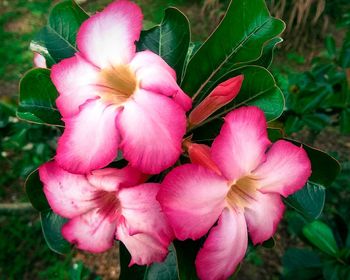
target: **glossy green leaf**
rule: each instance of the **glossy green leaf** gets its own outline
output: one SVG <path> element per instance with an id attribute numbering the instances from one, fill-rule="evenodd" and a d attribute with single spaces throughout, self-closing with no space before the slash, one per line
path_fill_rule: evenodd
<path id="1" fill-rule="evenodd" d="M 50 211 L 41 212 L 40 214 L 43 234 L 46 242 L 50 249 L 57 253 L 61 254 L 65 254 L 69 252 L 71 248 L 71 246 L 63 237 L 61 233 L 61 229 L 64 224 L 67 220 L 56 214 L 50 210 Z"/>
<path id="2" fill-rule="evenodd" d="M 180 241 L 176 240 L 175 239 L 174 244 L 176 250 L 179 279 L 193 280 L 197 280 L 198 279 L 195 268 L 195 259 L 198 252 L 200 248 L 201 242 L 199 241 L 194 241 L 190 240 Z"/>
<path id="3" fill-rule="evenodd" d="M 325 188 L 322 186 L 311 182 L 307 182 L 307 184 L 300 190 L 293 194 L 289 196 L 284 200 L 287 204 L 293 208 L 309 220 L 317 219 L 321 214 L 324 207 L 325 199 Z"/>
<path id="4" fill-rule="evenodd" d="M 173 245 L 170 245 L 169 249 L 169 253 L 167 257 L 164 262 L 160 263 L 154 263 L 146 268 L 146 270 L 144 276 L 144 280 L 178 280 L 179 278 L 177 268 L 177 264 L 176 253 L 175 249 Z"/>
<path id="5" fill-rule="evenodd" d="M 207 92 L 208 88 L 212 88 L 220 78 L 228 72 L 236 68 L 242 63 L 257 60 L 261 55 L 264 44 L 280 34 L 283 30 L 285 25 L 282 21 L 271 17 L 267 8 L 264 0 L 232 0 L 229 6 L 225 16 L 218 27 L 203 45 L 202 45 L 189 62 L 182 84 L 183 90 L 191 96 L 196 96 L 202 91 Z"/>
<path id="6" fill-rule="evenodd" d="M 41 181 L 40 182 L 39 174 L 38 170 L 34 170 L 27 178 L 25 184 L 25 190 L 29 200 L 35 209 L 42 212 L 50 210 L 50 207 L 48 203 L 45 195 L 43 191 L 43 185 Z"/>
<path id="7" fill-rule="evenodd" d="M 247 64 L 252 65 L 263 66 L 261 67 L 269 68 L 273 60 L 274 55 L 274 51 L 278 44 L 282 43 L 283 41 L 283 39 L 279 37 L 276 37 L 271 40 L 264 45 L 263 50 L 261 55 L 257 60 L 252 62 L 248 62 Z"/>
<path id="8" fill-rule="evenodd" d="M 119 280 L 131 280 L 129 279 L 136 280 L 143 280 L 146 269 L 146 266 L 139 266 L 135 264 L 130 267 L 129 268 L 129 264 L 131 260 L 131 256 L 128 251 L 124 244 L 121 242 L 119 242 L 119 247 L 120 267 L 120 273 Z"/>
<path id="9" fill-rule="evenodd" d="M 150 29 L 141 32 L 140 40 L 137 43 L 137 50 L 140 51 L 148 49 L 159 55 L 176 71 L 178 80 L 181 79 L 185 60 L 189 46 L 190 38 L 190 32 L 188 19 L 177 8 L 167 8 L 164 17 L 160 24 Z"/>
<path id="10" fill-rule="evenodd" d="M 308 239 L 308 241 L 318 248 L 323 252 L 329 255 L 333 256 L 337 255 L 338 247 L 333 234 L 331 228 L 329 227 L 324 223 L 318 220 L 315 221 L 307 225 L 303 228 L 303 232 L 304 236 Z"/>
<path id="11" fill-rule="evenodd" d="M 294 279 L 303 280 L 316 279 L 320 279 L 322 275 L 322 265 L 319 256 L 315 253 L 309 250 L 293 248 L 289 248 L 284 255 L 282 260 L 283 266 L 283 279 L 288 280 L 296 280 Z"/>
<path id="12" fill-rule="evenodd" d="M 17 116 L 21 119 L 31 122 L 42 124 L 57 125 L 62 125 L 61 116 L 56 107 L 55 103 L 58 93 L 50 78 L 50 70 L 41 68 L 38 68 L 28 71 L 22 79 L 20 83 L 20 91 L 19 104 L 17 112 Z"/>
<path id="13" fill-rule="evenodd" d="M 46 59 L 47 63 L 49 66 L 60 61 L 65 58 L 72 57 L 77 50 L 76 47 L 76 35 L 80 26 L 89 16 L 72 0 L 68 0 L 57 4 L 51 11 L 49 15 L 49 20 L 47 26 L 40 30 L 32 41 L 30 46 L 31 50 L 42 54 Z"/>

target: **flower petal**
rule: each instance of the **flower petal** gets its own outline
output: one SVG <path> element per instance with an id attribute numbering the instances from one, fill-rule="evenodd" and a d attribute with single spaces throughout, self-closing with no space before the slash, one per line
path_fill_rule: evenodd
<path id="1" fill-rule="evenodd" d="M 97 81 L 98 77 L 98 69 L 77 54 L 73 57 L 63 60 L 57 64 L 53 65 L 51 72 L 51 78 L 60 95 L 59 96 L 56 101 L 57 106 L 60 112 L 63 117 L 70 117 L 77 114 L 79 111 L 79 106 L 85 103 L 89 99 L 96 99 L 99 93 L 95 90 L 94 85 Z"/>
<path id="2" fill-rule="evenodd" d="M 192 164 L 185 164 L 174 169 L 168 173 L 163 182 L 157 198 L 170 224 L 173 228 L 176 236 L 179 240 L 184 240 L 188 238 L 197 239 L 207 233 L 210 228 L 214 225 L 223 209 L 225 204 L 225 199 L 228 189 L 226 180 L 212 171 L 201 166 Z"/>
<path id="3" fill-rule="evenodd" d="M 134 235 L 140 233 L 146 233 L 157 239 L 167 248 L 172 240 L 173 238 L 173 232 L 168 223 L 163 212 L 161 210 L 159 203 L 156 199 L 156 196 L 160 188 L 160 184 L 152 183 L 148 183 L 132 187 L 121 189 L 118 195 L 121 205 L 121 213 L 125 220 L 125 224 L 128 229 L 129 235 Z"/>
<path id="4" fill-rule="evenodd" d="M 110 168 L 101 169 L 93 171 L 89 174 L 87 174 L 87 178 L 90 184 L 94 185 L 97 189 L 98 188 L 102 189 L 106 191 L 116 191 L 120 188 L 125 187 L 134 186 L 144 182 L 147 180 L 147 176 L 142 173 L 138 170 L 128 165 L 122 169 Z"/>
<path id="5" fill-rule="evenodd" d="M 240 178 L 254 170 L 265 158 L 265 152 L 270 144 L 267 135 L 267 130 L 265 117 L 263 111 L 256 107 L 242 107 L 229 113 L 225 118 L 225 122 L 220 132 L 219 136 L 217 136 L 212 145 L 212 158 L 226 178 L 230 180 L 234 180 Z"/>
<path id="6" fill-rule="evenodd" d="M 56 213 L 66 218 L 72 218 L 87 212 L 96 206 L 95 200 L 93 200 L 96 189 L 91 185 L 90 185 L 85 176 L 69 173 L 61 168 L 54 162 L 49 162 L 43 165 L 39 168 L 39 172 L 40 178 L 44 185 L 44 192 L 51 208 Z"/>
<path id="7" fill-rule="evenodd" d="M 135 58 L 131 61 L 130 66 L 135 72 L 141 88 L 152 92 L 161 94 L 173 97 L 173 100 L 181 106 L 182 106 L 185 111 L 187 111 L 191 108 L 192 104 L 192 99 L 184 93 L 178 85 L 176 81 L 176 74 L 174 70 L 159 56 L 150 51 L 146 50 L 141 52 L 136 53 Z"/>
<path id="8" fill-rule="evenodd" d="M 285 207 L 279 194 L 263 194 L 257 191 L 253 199 L 245 209 L 245 216 L 248 226 L 248 230 L 254 245 L 261 243 L 267 240 L 274 235 L 277 228 L 278 224 L 282 217 L 285 209 Z"/>
<path id="9" fill-rule="evenodd" d="M 71 118 L 65 119 L 65 130 L 58 142 L 57 154 L 55 158 L 59 165 L 70 172 L 84 174 L 96 169 L 104 167 L 111 162 L 117 155 L 119 136 L 115 126 L 115 119 L 118 113 L 115 108 L 111 106 L 107 107 L 98 101 L 90 101 L 83 106 L 79 114 Z"/>
<path id="10" fill-rule="evenodd" d="M 117 121 L 117 126 L 121 134 L 122 141 L 120 145 L 124 158 L 128 160 L 132 165 L 145 173 L 156 174 L 173 165 L 179 157 L 181 153 L 181 142 L 186 129 L 186 118 L 185 113 L 181 107 L 167 97 L 142 90 L 134 94 L 133 99 L 124 104 L 124 110 L 121 112 Z"/>
<path id="11" fill-rule="evenodd" d="M 235 98 L 239 92 L 244 78 L 243 74 L 238 76 L 234 77 L 225 81 L 221 83 L 216 87 L 214 89 L 200 104 L 193 109 L 189 116 L 189 121 L 190 125 L 197 125 L 202 122 L 210 116 L 215 112 L 227 104 Z"/>
<path id="12" fill-rule="evenodd" d="M 134 264 L 143 265 L 149 265 L 154 262 L 163 262 L 168 252 L 167 247 L 162 244 L 159 240 L 151 235 L 143 233 L 136 234 L 131 236 L 128 233 L 128 228 L 122 223 L 117 226 L 116 238 L 121 241 L 125 245 L 132 257 L 129 266 Z"/>
<path id="13" fill-rule="evenodd" d="M 225 208 L 222 213 L 219 219 L 218 225 L 211 230 L 207 239 L 197 255 L 195 263 L 198 276 L 203 280 L 220 280 L 229 278 L 234 272 L 238 264 L 241 262 L 245 255 L 247 249 L 248 241 L 247 229 L 243 213 L 239 213 L 232 209 Z"/>
<path id="14" fill-rule="evenodd" d="M 284 140 L 280 140 L 275 143 L 272 146 L 268 151 L 266 161 L 257 168 L 253 173 L 259 180 L 260 191 L 265 193 L 270 192 L 279 193 L 285 197 L 295 192 L 303 187 L 311 174 L 311 163 L 304 149 Z"/>
<path id="15" fill-rule="evenodd" d="M 106 7 L 103 11 L 92 16 L 81 25 L 77 37 L 77 42 L 78 48 L 87 59 L 100 68 L 104 68 L 114 66 L 120 64 L 128 64 L 134 55 L 136 50 L 135 43 L 139 38 L 142 27 L 142 23 L 143 17 L 140 8 L 135 4 L 127 0 L 115 1 Z"/>
<path id="16" fill-rule="evenodd" d="M 88 251 L 94 253 L 100 253 L 105 251 L 112 247 L 113 243 L 116 226 L 115 222 L 111 222 L 108 218 L 103 215 L 96 209 L 94 209 L 83 215 L 74 218 L 67 222 L 62 228 L 62 236 L 66 239 L 71 243 L 75 244 L 77 248 Z"/>

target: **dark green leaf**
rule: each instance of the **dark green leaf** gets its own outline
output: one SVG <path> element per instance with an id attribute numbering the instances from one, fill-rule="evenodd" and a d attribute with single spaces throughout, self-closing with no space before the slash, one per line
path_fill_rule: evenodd
<path id="1" fill-rule="evenodd" d="M 176 71 L 178 80 L 181 79 L 184 66 L 185 56 L 186 58 L 190 40 L 190 32 L 188 19 L 177 8 L 167 8 L 164 17 L 161 23 L 151 29 L 141 32 L 140 40 L 137 44 L 137 50 L 140 51 L 148 49 L 159 55 Z"/>
<path id="2" fill-rule="evenodd" d="M 334 58 L 336 54 L 336 44 L 333 36 L 329 35 L 330 36 L 327 36 L 325 40 L 325 44 L 328 54 L 330 58 Z"/>
<path id="3" fill-rule="evenodd" d="M 331 120 L 329 116 L 325 114 L 319 113 L 312 113 L 310 114 L 306 114 L 302 116 L 302 119 L 306 125 L 308 125 L 312 130 L 319 131 L 323 130 L 325 127 L 331 123 Z"/>
<path id="4" fill-rule="evenodd" d="M 314 245 L 318 248 L 323 252 L 329 255 L 334 256 L 337 254 L 338 248 L 333 234 L 331 228 L 330 228 L 324 223 L 318 220 L 317 220 L 307 225 L 303 228 L 303 232 L 304 236 L 308 239 L 308 241 Z"/>
<path id="5" fill-rule="evenodd" d="M 11 116 L 15 116 L 15 109 L 13 108 L 9 105 L 2 102 L 0 102 L 0 128 L 4 128 L 9 122 L 10 115 Z"/>
<path id="6" fill-rule="evenodd" d="M 177 270 L 177 264 L 176 253 L 175 249 L 173 245 L 170 245 L 169 249 L 169 253 L 167 257 L 164 262 L 160 263 L 154 263 L 146 268 L 146 270 L 144 276 L 144 280 L 178 280 L 179 278 Z"/>
<path id="7" fill-rule="evenodd" d="M 179 279 L 193 280 L 197 280 L 198 278 L 196 274 L 195 265 L 195 259 L 198 252 L 200 248 L 200 241 L 194 241 L 190 240 L 182 241 L 174 240 L 174 244 L 176 251 L 178 266 Z"/>
<path id="8" fill-rule="evenodd" d="M 139 266 L 135 264 L 130 267 L 129 266 L 130 260 L 131 262 L 131 257 L 127 249 L 123 243 L 119 241 L 119 246 L 120 266 L 120 273 L 119 280 L 131 280 L 129 279 L 136 280 L 143 280 L 146 269 L 146 266 Z"/>
<path id="9" fill-rule="evenodd" d="M 350 66 L 350 31 L 349 29 L 345 37 L 341 51 L 339 60 L 339 64 L 344 68 L 349 68 Z"/>
<path id="10" fill-rule="evenodd" d="M 17 116 L 21 119 L 31 122 L 42 124 L 57 125 L 63 125 L 60 114 L 57 109 L 55 103 L 58 93 L 50 78 L 50 70 L 41 68 L 37 68 L 29 71 L 22 79 L 20 83 L 20 91 L 19 104 L 17 112 Z"/>
<path id="11" fill-rule="evenodd" d="M 307 183 L 302 189 L 291 195 L 286 198 L 285 201 L 288 205 L 292 207 L 306 218 L 310 220 L 317 219 L 322 212 L 324 206 L 325 200 L 325 188 L 322 186 L 311 182 L 307 182 Z"/>
<path id="12" fill-rule="evenodd" d="M 65 254 L 69 252 L 71 248 L 70 244 L 64 239 L 61 233 L 61 229 L 64 224 L 67 220 L 56 214 L 50 210 L 50 211 L 41 212 L 40 215 L 41 217 L 42 229 L 45 240 L 50 249 L 57 253 L 61 254 Z"/>
<path id="13" fill-rule="evenodd" d="M 39 31 L 31 43 L 30 47 L 32 51 L 38 52 L 44 56 L 49 66 L 60 61 L 65 58 L 72 57 L 77 50 L 76 47 L 76 35 L 80 26 L 89 16 L 72 0 L 67 0 L 56 5 L 50 12 L 48 25 Z"/>
<path id="14" fill-rule="evenodd" d="M 282 129 L 272 127 L 268 127 L 267 131 L 268 133 L 268 139 L 269 137 L 270 141 L 275 142 L 280 139 L 283 138 L 283 133 Z"/>
<path id="15" fill-rule="evenodd" d="M 343 109 L 340 115 L 340 129 L 342 133 L 346 134 L 350 134 L 350 108 Z"/>
<path id="16" fill-rule="evenodd" d="M 283 279 L 290 280 L 298 279 L 299 280 L 319 279 L 322 275 L 322 271 L 321 269 L 322 265 L 319 257 L 316 253 L 307 250 L 294 248 L 289 248 L 286 252 L 282 259 L 283 267 Z"/>
<path id="17" fill-rule="evenodd" d="M 29 200 L 35 209 L 42 212 L 50 210 L 50 207 L 48 203 L 45 195 L 43 191 L 43 185 L 41 181 L 40 182 L 39 174 L 38 170 L 34 170 L 27 178 L 25 184 L 25 189 Z"/>
<path id="18" fill-rule="evenodd" d="M 264 44 L 280 34 L 284 28 L 284 23 L 280 20 L 271 17 L 269 13 L 264 0 L 232 0 L 229 6 L 225 16 L 218 27 L 203 45 L 199 49 L 194 55 L 188 64 L 182 85 L 185 92 L 192 96 L 197 96 L 201 91 L 208 92 L 208 88 L 212 88 L 220 78 L 228 72 L 238 67 L 239 64 L 258 59 L 261 55 Z"/>

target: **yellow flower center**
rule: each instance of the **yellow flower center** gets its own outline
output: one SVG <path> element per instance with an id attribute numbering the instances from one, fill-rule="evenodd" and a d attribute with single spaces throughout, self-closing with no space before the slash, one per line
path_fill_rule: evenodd
<path id="1" fill-rule="evenodd" d="M 243 177 L 238 180 L 230 185 L 230 189 L 227 194 L 226 199 L 229 205 L 234 208 L 243 208 L 247 206 L 250 202 L 250 201 L 255 200 L 255 194 L 257 190 L 258 186 L 257 179 L 252 176 L 248 175 L 248 176 Z"/>
<path id="2" fill-rule="evenodd" d="M 113 67 L 104 69 L 100 72 L 99 80 L 98 83 L 101 87 L 100 96 L 102 100 L 108 103 L 112 103 L 118 105 L 124 102 L 133 95 L 137 87 L 137 80 L 135 74 L 131 70 L 128 65 L 118 65 Z"/>

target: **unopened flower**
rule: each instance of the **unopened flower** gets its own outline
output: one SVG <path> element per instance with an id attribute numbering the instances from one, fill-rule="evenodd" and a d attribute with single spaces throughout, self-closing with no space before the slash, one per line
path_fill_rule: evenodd
<path id="1" fill-rule="evenodd" d="M 39 169 L 40 178 L 44 185 L 44 191 L 50 206 L 54 212 L 70 220 L 62 227 L 62 235 L 70 242 L 75 244 L 77 248 L 95 253 L 106 251 L 113 246 L 114 239 L 121 240 L 129 251 L 132 257 L 130 265 L 135 264 L 143 265 L 162 261 L 167 254 L 169 245 L 173 237 L 173 233 L 156 199 L 156 195 L 161 185 L 154 183 L 145 183 L 146 176 L 130 166 L 121 169 L 109 168 L 94 171 L 88 175 L 72 174 L 62 169 L 54 161 L 42 165 Z"/>
<path id="2" fill-rule="evenodd" d="M 160 191 L 157 197 L 178 239 L 183 240 L 188 238 L 197 239 L 203 236 L 210 230 L 208 237 L 197 255 L 195 263 L 199 279 L 226 279 L 232 274 L 245 255 L 248 239 L 248 232 L 254 244 L 262 243 L 273 235 L 282 216 L 285 208 L 282 202 L 281 195 L 285 197 L 295 192 L 303 187 L 311 173 L 310 162 L 304 149 L 281 139 L 272 145 L 267 136 L 266 120 L 262 111 L 256 107 L 242 107 L 228 114 L 225 118 L 225 122 L 218 137 L 214 141 L 211 148 L 196 144 L 192 147 L 187 143 L 188 151 L 193 163 L 177 167 L 170 172 L 165 178 Z"/>
<path id="3" fill-rule="evenodd" d="M 42 68 L 47 68 L 46 60 L 44 56 L 38 53 L 34 52 L 34 56 L 33 60 L 35 67 Z"/>
<path id="4" fill-rule="evenodd" d="M 186 117 L 185 112 L 191 108 L 191 100 L 176 83 L 176 73 L 161 57 L 149 51 L 136 52 L 135 42 L 139 39 L 142 26 L 142 13 L 137 5 L 126 0 L 119 0 L 112 3 L 103 11 L 92 16 L 82 24 L 77 35 L 77 52 L 74 57 L 68 58 L 53 66 L 51 77 L 60 95 L 56 102 L 65 123 L 65 130 L 58 143 L 56 159 L 59 165 L 70 172 L 83 174 L 105 166 L 116 157 L 118 149 L 122 150 L 124 158 L 143 172 L 153 174 L 158 173 L 174 164 L 181 153 L 181 141 L 186 129 Z"/>

